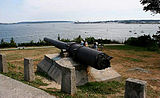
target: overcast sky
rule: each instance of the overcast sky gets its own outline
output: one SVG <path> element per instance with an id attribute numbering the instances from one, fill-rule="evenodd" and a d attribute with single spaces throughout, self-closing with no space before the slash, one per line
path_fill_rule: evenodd
<path id="1" fill-rule="evenodd" d="M 151 15 L 151 12 L 145 12 L 143 11 L 143 7 L 140 3 L 140 0 L 0 0 L 0 23 L 5 22 L 10 22 L 29 21 L 39 21 L 52 20 L 52 21 L 56 20 L 60 20 L 79 21 L 91 21 L 110 20 L 131 19 L 160 19 L 160 15 L 154 15 L 156 16 Z"/>

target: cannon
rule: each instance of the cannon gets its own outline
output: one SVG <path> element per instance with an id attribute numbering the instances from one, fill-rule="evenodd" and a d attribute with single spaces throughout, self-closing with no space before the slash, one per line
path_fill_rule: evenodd
<path id="1" fill-rule="evenodd" d="M 83 65 L 88 66 L 90 66 L 96 69 L 100 70 L 110 67 L 110 61 L 112 58 L 112 57 L 100 51 L 87 47 L 80 45 L 74 42 L 68 42 L 68 43 L 57 40 L 50 39 L 48 38 L 44 38 L 44 42 L 45 41 L 52 44 L 54 46 L 62 50 L 63 49 L 65 49 L 69 54 L 69 56 L 73 58 L 73 60 L 77 61 L 78 62 Z"/>

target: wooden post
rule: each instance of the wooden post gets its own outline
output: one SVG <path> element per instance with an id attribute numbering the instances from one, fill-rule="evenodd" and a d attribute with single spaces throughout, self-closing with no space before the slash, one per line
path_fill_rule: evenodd
<path id="1" fill-rule="evenodd" d="M 0 54 L 0 72 L 7 73 L 8 71 L 8 67 L 6 61 L 6 55 L 2 54 Z"/>
<path id="2" fill-rule="evenodd" d="M 33 60 L 29 58 L 24 58 L 24 80 L 29 81 L 30 81 L 30 82 L 35 80 L 35 76 L 33 68 Z"/>

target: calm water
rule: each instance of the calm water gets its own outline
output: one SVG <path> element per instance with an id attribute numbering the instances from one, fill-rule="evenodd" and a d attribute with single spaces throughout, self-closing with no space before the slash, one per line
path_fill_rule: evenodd
<path id="1" fill-rule="evenodd" d="M 5 25 L 0 25 L 0 39 L 2 39 L 2 38 L 6 41 L 10 41 L 10 38 L 13 37 L 17 43 L 26 42 L 28 42 L 32 40 L 37 41 L 40 39 L 44 39 L 42 38 L 47 37 L 54 39 L 57 39 L 58 34 L 60 34 L 60 37 L 63 38 L 67 38 L 72 39 L 80 35 L 84 38 L 86 37 L 90 37 L 91 36 L 97 38 L 111 39 L 114 40 L 121 41 L 121 42 L 130 37 L 136 37 L 141 35 L 148 34 L 152 35 L 155 34 L 158 29 L 159 24 L 119 24 L 115 23 L 101 24 L 82 24 L 64 23 L 45 23 L 43 24 L 23 24 Z"/>

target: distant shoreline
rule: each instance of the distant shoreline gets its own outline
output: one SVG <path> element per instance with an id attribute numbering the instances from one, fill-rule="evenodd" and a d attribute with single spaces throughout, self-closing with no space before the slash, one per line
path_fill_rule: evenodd
<path id="1" fill-rule="evenodd" d="M 106 23 L 116 23 L 129 24 L 160 24 L 160 20 L 115 20 L 113 21 L 103 21 L 89 22 L 74 22 L 74 24 L 93 24 Z"/>
<path id="2" fill-rule="evenodd" d="M 70 21 L 40 21 L 28 22 L 24 22 L 10 23 L 0 23 L 0 25 L 5 25 L 20 24 L 35 24 L 50 23 L 67 23 L 82 24 L 98 24 L 105 23 L 103 24 L 108 23 L 115 23 L 130 24 L 160 24 L 160 20 L 114 20 L 112 21 L 101 21 L 87 22 L 82 22 L 76 21 L 78 22 Z"/>
<path id="3" fill-rule="evenodd" d="M 36 21 L 34 22 L 24 22 L 10 23 L 0 23 L 0 25 L 6 25 L 19 24 L 36 24 L 49 23 L 73 23 L 73 21 Z"/>

